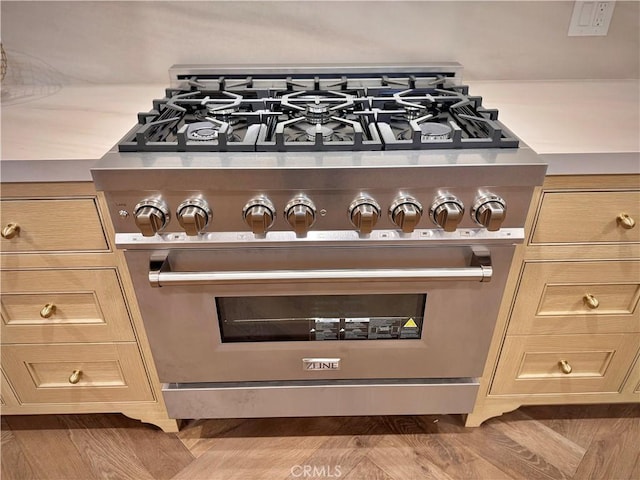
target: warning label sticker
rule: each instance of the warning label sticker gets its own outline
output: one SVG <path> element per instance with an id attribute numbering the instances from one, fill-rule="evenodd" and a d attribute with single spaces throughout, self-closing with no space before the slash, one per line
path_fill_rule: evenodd
<path id="1" fill-rule="evenodd" d="M 345 318 L 344 324 L 343 335 L 344 340 L 365 340 L 369 338 L 369 326 L 370 318 Z"/>
<path id="2" fill-rule="evenodd" d="M 379 339 L 395 339 L 399 337 L 402 319 L 390 317 L 378 317 L 376 318 L 372 318 L 369 324 L 369 333 L 368 337 L 370 340 Z"/>
<path id="3" fill-rule="evenodd" d="M 321 341 L 326 340 L 374 340 L 397 339 L 420 339 L 422 319 L 418 317 L 354 317 L 350 318 L 309 318 L 309 339 Z"/>
<path id="4" fill-rule="evenodd" d="M 413 318 L 409 318 L 409 320 L 402 326 L 405 328 L 417 328 L 417 326 Z"/>
<path id="5" fill-rule="evenodd" d="M 420 329 L 414 319 L 415 318 L 408 318 L 403 324 L 400 333 L 400 339 L 420 339 Z"/>
<path id="6" fill-rule="evenodd" d="M 312 322 L 312 327 L 310 331 L 310 338 L 313 340 L 338 340 L 340 322 L 340 318 L 316 318 L 314 322 Z"/>

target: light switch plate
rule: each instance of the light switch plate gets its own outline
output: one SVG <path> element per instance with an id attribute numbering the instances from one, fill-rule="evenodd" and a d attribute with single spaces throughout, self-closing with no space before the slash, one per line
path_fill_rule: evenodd
<path id="1" fill-rule="evenodd" d="M 609 0 L 607 1 L 575 1 L 574 8 L 569 27 L 568 36 L 603 36 L 607 35 L 615 5 L 615 0 Z"/>

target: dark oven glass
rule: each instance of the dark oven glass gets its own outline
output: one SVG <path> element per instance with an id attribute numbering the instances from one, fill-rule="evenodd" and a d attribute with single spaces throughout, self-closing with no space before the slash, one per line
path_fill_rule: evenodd
<path id="1" fill-rule="evenodd" d="M 222 342 L 306 341 L 357 340 L 421 339 L 427 294 L 384 294 L 379 295 L 320 295 L 233 297 L 216 297 L 216 302 Z"/>

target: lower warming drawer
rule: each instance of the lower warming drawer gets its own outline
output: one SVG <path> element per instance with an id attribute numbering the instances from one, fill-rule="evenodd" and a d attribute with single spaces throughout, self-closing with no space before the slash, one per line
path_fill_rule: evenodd
<path id="1" fill-rule="evenodd" d="M 373 380 L 294 381 L 284 382 L 186 383 L 163 384 L 163 393 L 169 416 L 173 418 L 245 418 L 323 416 L 406 415 L 468 413 L 472 411 L 479 385 L 479 378 L 456 378 L 451 379 Z"/>

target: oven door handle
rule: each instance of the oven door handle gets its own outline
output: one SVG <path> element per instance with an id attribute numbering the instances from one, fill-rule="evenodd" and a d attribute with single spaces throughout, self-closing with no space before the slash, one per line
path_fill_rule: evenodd
<path id="1" fill-rule="evenodd" d="M 345 281 L 387 281 L 391 280 L 414 281 L 426 280 L 431 281 L 469 281 L 488 282 L 492 279 L 493 271 L 490 254 L 486 252 L 474 252 L 469 267 L 447 268 L 341 269 L 313 270 L 287 270 L 241 271 L 173 272 L 167 255 L 163 255 L 159 258 L 152 257 L 150 264 L 149 281 L 152 287 L 198 285 L 231 284 L 240 282 L 245 283 L 308 281 L 322 282 Z"/>

